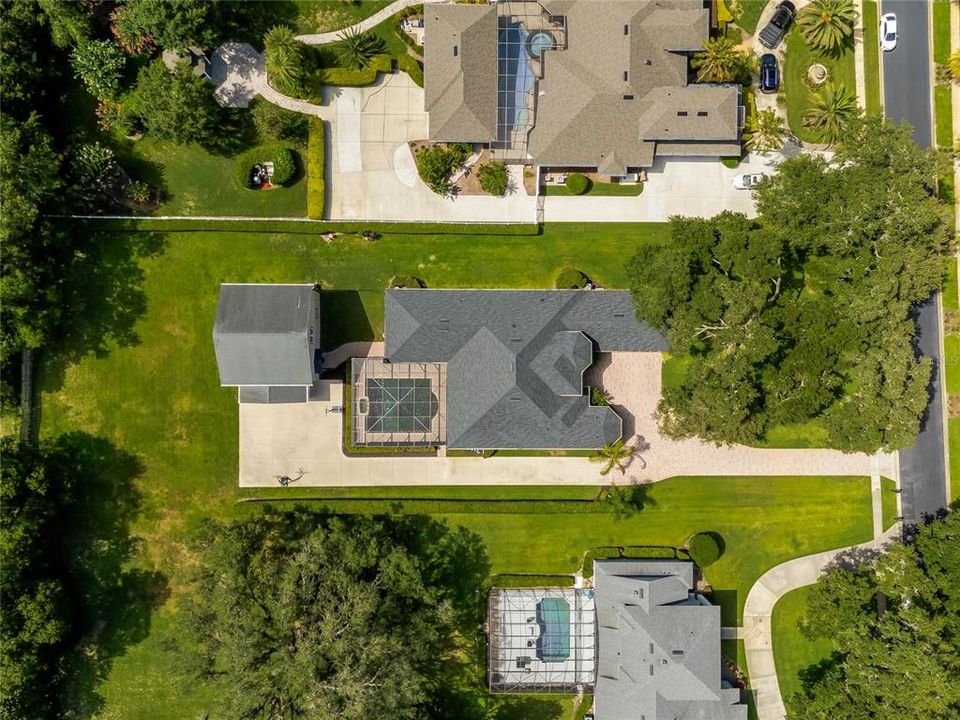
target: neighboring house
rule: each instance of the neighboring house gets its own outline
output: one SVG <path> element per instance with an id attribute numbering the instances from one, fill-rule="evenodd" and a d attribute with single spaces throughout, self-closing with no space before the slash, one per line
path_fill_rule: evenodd
<path id="1" fill-rule="evenodd" d="M 631 295 L 626 291 L 433 290 L 391 289 L 385 295 L 385 358 L 354 359 L 350 379 L 352 386 L 353 443 L 363 445 L 443 445 L 457 449 L 596 449 L 621 439 L 623 422 L 611 406 L 593 406 L 582 378 L 598 351 L 658 352 L 668 349 L 662 334 L 636 319 Z"/>
<path id="2" fill-rule="evenodd" d="M 238 387 L 238 401 L 256 403 L 305 402 L 318 377 L 319 365 L 320 297 L 314 284 L 222 284 L 213 333 L 213 340 L 222 386 Z"/>
<path id="3" fill-rule="evenodd" d="M 425 6 L 425 100 L 431 140 L 481 143 L 490 146 L 495 157 L 547 167 L 595 170 L 602 175 L 619 176 L 653 165 L 655 157 L 697 156 L 704 157 L 739 156 L 743 115 L 740 85 L 688 84 L 690 56 L 701 49 L 710 32 L 709 2 L 697 0 L 502 0 L 494 4 L 432 4 Z"/>
<path id="4" fill-rule="evenodd" d="M 593 588 L 493 588 L 488 601 L 488 683 L 492 692 L 593 692 L 596 720 L 747 720 L 747 706 L 740 703 L 740 690 L 721 678 L 720 611 L 695 590 L 693 563 L 663 560 L 604 560 L 594 562 Z"/>

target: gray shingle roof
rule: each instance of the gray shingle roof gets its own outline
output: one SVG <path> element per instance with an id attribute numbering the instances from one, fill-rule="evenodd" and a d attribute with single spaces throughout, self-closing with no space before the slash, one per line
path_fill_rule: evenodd
<path id="1" fill-rule="evenodd" d="M 318 295 L 313 285 L 222 284 L 213 333 L 214 346 L 222 385 L 237 386 L 310 385 L 313 381 L 313 361 L 310 345 L 310 327 L 319 333 L 319 322 L 315 314 L 319 306 Z"/>
<path id="2" fill-rule="evenodd" d="M 599 351 L 665 351 L 668 345 L 660 332 L 636 320 L 628 291 L 547 291 L 417 290 L 391 289 L 385 293 L 385 357 L 392 362 L 447 362 L 447 446 L 454 448 L 596 448 L 621 438 L 621 420 L 610 407 L 591 407 L 582 387 L 582 373 L 591 363 L 594 344 Z"/>
<path id="3" fill-rule="evenodd" d="M 739 703 L 739 690 L 725 686 L 720 677 L 720 608 L 709 604 L 694 592 L 693 564 L 688 562 L 611 560 L 596 562 L 594 577 L 598 632 L 598 672 L 595 690 L 596 716 L 605 720 L 635 720 L 641 716 L 649 720 L 746 720 L 748 707 Z"/>

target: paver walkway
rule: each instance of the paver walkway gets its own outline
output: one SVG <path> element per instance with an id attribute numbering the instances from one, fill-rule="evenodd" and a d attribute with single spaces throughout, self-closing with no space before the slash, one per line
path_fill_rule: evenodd
<path id="1" fill-rule="evenodd" d="M 445 0 L 397 0 L 364 20 L 351 26 L 333 31 L 324 33 L 300 35 L 296 38 L 305 44 L 318 45 L 332 43 L 340 39 L 341 35 L 346 32 L 364 32 L 373 28 L 386 20 L 398 12 L 412 6 L 428 3 L 442 2 Z"/>
<path id="2" fill-rule="evenodd" d="M 383 357 L 385 345 L 383 342 L 351 342 L 340 345 L 330 352 L 322 354 L 323 364 L 324 368 L 334 368 L 338 367 L 350 358 L 375 357 Z"/>

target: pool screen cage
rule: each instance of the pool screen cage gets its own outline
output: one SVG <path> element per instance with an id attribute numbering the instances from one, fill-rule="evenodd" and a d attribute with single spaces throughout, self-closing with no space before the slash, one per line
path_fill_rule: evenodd
<path id="1" fill-rule="evenodd" d="M 562 693 L 591 692 L 595 681 L 596 653 L 596 637 L 593 589 L 555 588 L 493 588 L 488 599 L 488 686 L 492 693 Z"/>
<path id="2" fill-rule="evenodd" d="M 565 49 L 566 45 L 566 17 L 550 15 L 537 0 L 502 0 L 497 3 L 498 25 L 498 98 L 497 141 L 490 146 L 491 156 L 498 161 L 527 161 L 527 137 L 536 122 L 537 80 L 543 76 L 544 55 L 549 51 Z"/>
<path id="3" fill-rule="evenodd" d="M 352 442 L 357 445 L 380 446 L 437 446 L 446 442 L 446 364 L 427 362 L 390 363 L 381 358 L 357 358 L 352 360 L 350 372 L 351 397 Z"/>

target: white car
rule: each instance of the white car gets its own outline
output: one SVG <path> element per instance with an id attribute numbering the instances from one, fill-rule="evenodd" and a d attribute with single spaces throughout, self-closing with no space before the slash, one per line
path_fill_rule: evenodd
<path id="1" fill-rule="evenodd" d="M 751 189 L 763 181 L 766 176 L 764 173 L 752 173 L 748 174 L 737 175 L 733 179 L 733 185 L 738 189 Z"/>
<path id="2" fill-rule="evenodd" d="M 881 49 L 886 52 L 892 51 L 896 48 L 898 31 L 896 14 L 888 13 L 881 17 L 879 29 Z"/>

